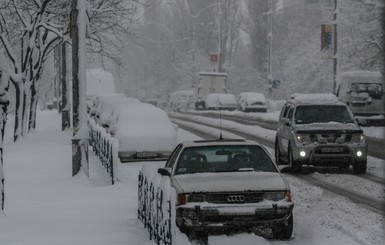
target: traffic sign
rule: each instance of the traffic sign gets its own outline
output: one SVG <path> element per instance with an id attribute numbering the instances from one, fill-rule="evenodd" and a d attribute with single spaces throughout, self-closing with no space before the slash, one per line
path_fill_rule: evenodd
<path id="1" fill-rule="evenodd" d="M 210 61 L 213 63 L 217 63 L 218 61 L 218 54 L 210 54 Z"/>
<path id="2" fill-rule="evenodd" d="M 281 82 L 280 80 L 272 80 L 272 88 L 278 88 L 280 86 Z"/>

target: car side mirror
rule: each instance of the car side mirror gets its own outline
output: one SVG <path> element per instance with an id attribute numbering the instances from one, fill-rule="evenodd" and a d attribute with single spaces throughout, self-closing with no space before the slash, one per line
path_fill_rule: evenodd
<path id="1" fill-rule="evenodd" d="M 291 122 L 290 119 L 286 119 L 284 123 L 284 125 L 289 126 L 291 126 Z"/>
<path id="2" fill-rule="evenodd" d="M 162 167 L 164 168 L 160 168 L 159 167 L 158 172 L 161 176 L 166 176 L 170 177 L 171 175 L 171 168 L 167 167 Z"/>

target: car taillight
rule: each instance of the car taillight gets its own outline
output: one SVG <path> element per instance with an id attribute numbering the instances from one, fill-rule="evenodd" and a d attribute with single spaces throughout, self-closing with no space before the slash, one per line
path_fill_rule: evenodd
<path id="1" fill-rule="evenodd" d="M 288 202 L 292 202 L 292 198 L 291 193 L 290 191 L 286 191 L 284 195 L 285 195 L 285 200 Z"/>
<path id="2" fill-rule="evenodd" d="M 182 205 L 186 204 L 187 200 L 187 198 L 186 194 L 182 193 L 179 193 L 177 196 L 177 201 L 176 205 Z"/>

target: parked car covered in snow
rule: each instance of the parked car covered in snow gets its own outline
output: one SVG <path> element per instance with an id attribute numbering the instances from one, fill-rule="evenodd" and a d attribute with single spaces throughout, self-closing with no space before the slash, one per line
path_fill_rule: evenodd
<path id="1" fill-rule="evenodd" d="M 127 97 L 126 95 L 122 94 L 108 94 L 110 95 L 100 96 L 97 99 L 95 113 L 95 121 L 100 125 L 106 128 L 110 127 L 109 126 L 109 122 L 114 108 L 120 104 L 138 103 L 140 102 L 138 99 L 134 98 Z"/>
<path id="2" fill-rule="evenodd" d="M 256 112 L 267 112 L 268 108 L 268 105 L 266 97 L 262 93 L 252 92 L 244 92 L 240 93 L 237 99 L 237 101 L 238 109 L 245 112 L 253 111 Z"/>
<path id="3" fill-rule="evenodd" d="M 293 224 L 293 216 L 292 212 L 294 204 L 291 199 L 290 187 L 264 147 L 254 141 L 238 139 L 220 139 L 218 140 L 200 140 L 183 142 L 177 146 L 163 168 L 158 169 L 159 174 L 170 177 L 171 185 L 175 188 L 177 197 L 176 206 L 176 223 L 180 230 L 190 235 L 199 233 L 205 235 L 219 233 L 233 233 L 239 231 L 252 231 L 256 229 L 271 228 L 273 237 L 281 239 L 288 239 L 292 236 Z"/>
<path id="4" fill-rule="evenodd" d="M 206 109 L 211 110 L 236 110 L 236 105 L 237 105 L 235 96 L 232 94 L 226 93 L 228 94 L 211 94 L 207 95 L 206 100 Z"/>
<path id="5" fill-rule="evenodd" d="M 111 114 L 109 133 L 119 140 L 119 157 L 122 162 L 129 161 L 150 159 L 157 160 L 166 160 L 169 156 L 177 143 L 177 132 L 176 128 L 172 123 L 165 111 L 153 105 L 145 103 L 131 103 L 117 106 L 112 116 Z"/>

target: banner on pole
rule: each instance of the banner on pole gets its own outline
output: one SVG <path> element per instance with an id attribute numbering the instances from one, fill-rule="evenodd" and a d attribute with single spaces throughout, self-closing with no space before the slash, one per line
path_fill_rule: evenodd
<path id="1" fill-rule="evenodd" d="M 334 25 L 332 24 L 322 24 L 321 27 L 321 58 L 328 59 L 333 59 L 334 57 Z"/>

